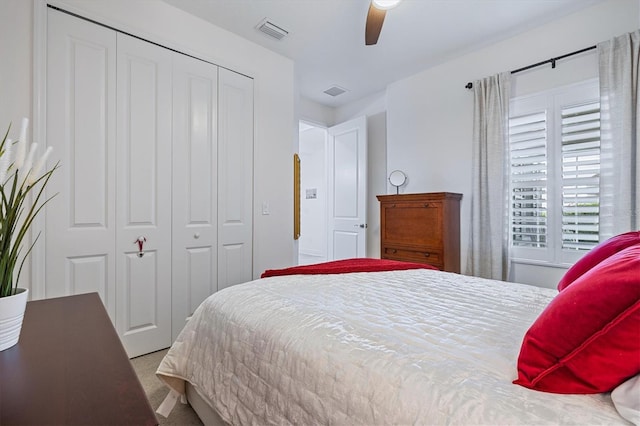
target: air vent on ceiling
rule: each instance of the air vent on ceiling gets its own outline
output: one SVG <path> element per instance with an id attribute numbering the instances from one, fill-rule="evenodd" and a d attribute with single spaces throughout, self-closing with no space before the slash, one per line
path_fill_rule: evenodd
<path id="1" fill-rule="evenodd" d="M 334 97 L 342 94 L 346 92 L 347 90 L 341 87 L 337 86 L 333 86 L 323 92 Z"/>
<path id="2" fill-rule="evenodd" d="M 265 18 L 256 26 L 256 30 L 257 29 L 266 35 L 276 39 L 280 40 L 286 36 L 289 32 L 281 27 L 277 25 Z"/>

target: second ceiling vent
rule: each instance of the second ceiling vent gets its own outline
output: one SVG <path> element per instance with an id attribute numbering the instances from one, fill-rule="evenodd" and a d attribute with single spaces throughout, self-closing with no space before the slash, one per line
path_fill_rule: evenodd
<path id="1" fill-rule="evenodd" d="M 324 89 L 324 93 L 333 97 L 338 96 L 348 91 L 345 89 L 339 86 L 335 85 L 325 90 Z"/>

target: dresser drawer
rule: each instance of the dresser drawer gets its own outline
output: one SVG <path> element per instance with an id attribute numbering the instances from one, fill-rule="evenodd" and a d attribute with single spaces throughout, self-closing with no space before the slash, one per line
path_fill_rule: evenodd
<path id="1" fill-rule="evenodd" d="M 442 268 L 443 264 L 443 259 L 442 252 L 437 250 L 428 250 L 430 249 L 421 250 L 401 248 L 385 247 L 382 252 L 382 257 L 387 259 L 408 261 L 409 262 L 426 263 Z"/>
<path id="2" fill-rule="evenodd" d="M 442 245 L 443 241 L 443 202 L 428 202 L 416 203 L 398 202 L 384 205 L 382 214 L 384 214 L 385 222 L 385 226 L 381 231 L 383 240 L 387 243 L 393 245 L 411 245 L 425 247 L 438 247 Z"/>

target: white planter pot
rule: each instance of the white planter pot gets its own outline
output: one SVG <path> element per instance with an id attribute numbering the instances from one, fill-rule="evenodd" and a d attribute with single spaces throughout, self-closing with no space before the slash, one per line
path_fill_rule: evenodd
<path id="1" fill-rule="evenodd" d="M 19 338 L 28 296 L 28 289 L 17 288 L 15 295 L 0 298 L 0 352 L 17 344 Z"/>

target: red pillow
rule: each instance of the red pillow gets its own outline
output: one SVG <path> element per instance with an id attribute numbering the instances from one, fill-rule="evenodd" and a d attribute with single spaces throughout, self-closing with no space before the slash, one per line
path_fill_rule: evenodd
<path id="1" fill-rule="evenodd" d="M 599 244 L 577 261 L 565 274 L 558 284 L 557 289 L 561 291 L 589 270 L 605 259 L 618 252 L 630 246 L 640 243 L 640 231 L 632 231 L 615 236 Z"/>
<path id="2" fill-rule="evenodd" d="M 573 284 L 557 295 L 540 315 L 525 335 L 518 360 L 518 378 L 514 383 L 536 390 L 557 393 L 571 393 L 582 394 L 608 392 L 624 381 L 640 372 L 640 243 L 623 250 L 604 260 L 576 280 Z"/>

